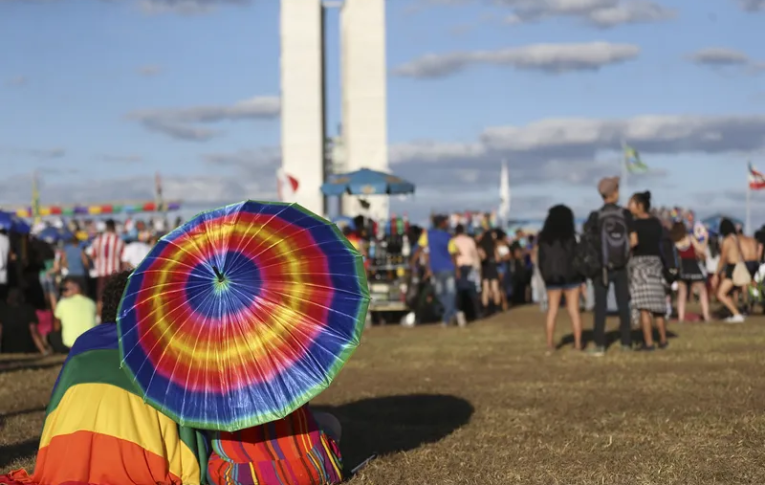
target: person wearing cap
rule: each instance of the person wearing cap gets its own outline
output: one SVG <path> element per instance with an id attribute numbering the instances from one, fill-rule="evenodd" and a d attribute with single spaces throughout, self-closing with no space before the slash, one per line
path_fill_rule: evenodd
<path id="1" fill-rule="evenodd" d="M 585 232 L 592 236 L 591 240 L 598 241 L 602 264 L 602 277 L 592 278 L 595 300 L 593 330 L 595 347 L 589 352 L 598 357 L 604 355 L 606 348 L 605 330 L 609 287 L 613 283 L 620 322 L 620 339 L 623 350 L 632 350 L 631 333 L 629 279 L 627 267 L 631 249 L 638 244 L 633 215 L 625 208 L 618 205 L 620 196 L 619 189 L 620 177 L 608 177 L 600 180 L 598 190 L 603 200 L 603 206 L 598 210 L 591 213 L 584 227 Z"/>

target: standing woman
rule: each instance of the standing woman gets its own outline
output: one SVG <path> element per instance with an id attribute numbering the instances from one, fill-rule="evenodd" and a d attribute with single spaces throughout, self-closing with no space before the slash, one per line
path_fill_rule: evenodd
<path id="1" fill-rule="evenodd" d="M 704 321 L 710 321 L 708 296 L 706 284 L 706 274 L 702 266 L 702 261 L 705 257 L 704 246 L 693 237 L 688 235 L 687 228 L 683 222 L 675 222 L 672 227 L 670 235 L 677 249 L 680 260 L 680 279 L 678 283 L 678 293 L 677 298 L 678 320 L 682 323 L 685 319 L 685 312 L 687 300 L 694 292 L 698 292 Z"/>
<path id="2" fill-rule="evenodd" d="M 573 263 L 577 244 L 575 230 L 574 214 L 566 205 L 556 205 L 550 209 L 538 238 L 537 260 L 538 266 L 546 287 L 547 298 L 546 336 L 548 352 L 554 351 L 555 347 L 553 338 L 557 314 L 560 306 L 561 298 L 565 296 L 566 308 L 571 320 L 574 339 L 574 347 L 577 351 L 582 349 L 582 327 L 580 315 L 579 300 L 580 288 L 584 279 L 574 270 Z"/>
<path id="3" fill-rule="evenodd" d="M 655 322 L 660 337 L 659 348 L 664 349 L 668 345 L 666 333 L 666 283 L 664 277 L 664 267 L 662 262 L 661 245 L 665 230 L 660 221 L 656 218 L 650 215 L 651 203 L 651 196 L 650 191 L 634 193 L 629 203 L 629 210 L 633 214 L 637 239 L 629 265 L 631 302 L 632 308 L 639 311 L 641 324 L 644 336 L 644 345 L 641 350 L 652 351 L 656 348 L 653 341 L 653 332 L 652 323 Z"/>
<path id="4" fill-rule="evenodd" d="M 481 297 L 484 311 L 488 313 L 490 298 L 495 306 L 495 311 L 499 310 L 501 303 L 498 266 L 499 259 L 497 247 L 496 234 L 495 230 L 487 230 L 481 237 L 478 244 L 478 248 L 481 259 L 482 292 Z"/>

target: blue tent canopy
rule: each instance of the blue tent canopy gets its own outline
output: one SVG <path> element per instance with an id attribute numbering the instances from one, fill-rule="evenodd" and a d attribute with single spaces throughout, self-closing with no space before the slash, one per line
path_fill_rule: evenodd
<path id="1" fill-rule="evenodd" d="M 324 195 L 331 196 L 340 196 L 346 194 L 363 196 L 368 195 L 401 195 L 414 193 L 415 189 L 414 184 L 388 173 L 376 171 L 364 168 L 357 171 L 343 174 L 338 174 L 330 176 L 329 180 L 321 186 L 321 190 Z"/>
<path id="2" fill-rule="evenodd" d="M 734 225 L 743 227 L 744 223 L 743 221 L 737 218 L 728 216 L 723 214 L 717 214 L 704 218 L 701 222 L 711 233 L 718 234 L 720 226 L 721 221 L 726 218 L 730 220 Z"/>
<path id="3" fill-rule="evenodd" d="M 31 229 L 29 225 L 21 218 L 15 214 L 10 212 L 0 211 L 0 228 L 8 231 L 12 231 L 24 234 L 29 234 Z"/>

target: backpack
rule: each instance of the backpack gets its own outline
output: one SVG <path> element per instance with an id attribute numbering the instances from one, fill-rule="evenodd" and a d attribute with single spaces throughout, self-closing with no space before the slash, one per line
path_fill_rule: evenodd
<path id="1" fill-rule="evenodd" d="M 580 275 L 586 278 L 591 279 L 599 275 L 602 268 L 600 253 L 600 248 L 598 239 L 591 233 L 585 231 L 582 235 L 576 246 L 572 263 L 573 269 Z"/>
<path id="2" fill-rule="evenodd" d="M 598 226 L 601 246 L 602 258 L 602 267 L 608 269 L 620 269 L 626 267 L 629 259 L 630 251 L 630 244 L 629 233 L 623 208 L 613 205 L 609 205 L 602 208 L 598 213 Z"/>

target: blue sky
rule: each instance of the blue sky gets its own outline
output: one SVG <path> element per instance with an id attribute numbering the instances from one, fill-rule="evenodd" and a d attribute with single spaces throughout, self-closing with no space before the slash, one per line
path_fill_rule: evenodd
<path id="1" fill-rule="evenodd" d="M 388 0 L 388 116 L 391 169 L 418 184 L 415 198 L 394 205 L 418 218 L 432 210 L 489 208 L 497 204 L 500 160 L 509 161 L 514 216 L 540 216 L 551 203 L 564 202 L 581 211 L 598 202 L 593 187 L 600 176 L 619 173 L 617 146 L 623 137 L 640 151 L 654 173 L 627 181 L 628 189 L 651 188 L 657 203 L 691 205 L 704 214 L 718 210 L 743 213 L 747 158 L 765 168 L 765 3 L 761 0 L 534 0 Z M 279 4 L 277 0 L 9 1 L 0 4 L 0 164 L 4 173 L 0 202 L 10 204 L 28 201 L 30 171 L 38 169 L 43 180 L 43 203 L 151 198 L 153 173 L 162 172 L 168 196 L 205 206 L 245 198 L 275 198 L 274 168 L 279 164 Z M 330 15 L 327 31 L 330 127 L 340 122 L 337 11 Z M 764 197 L 754 195 L 755 220 L 765 221 Z"/>

